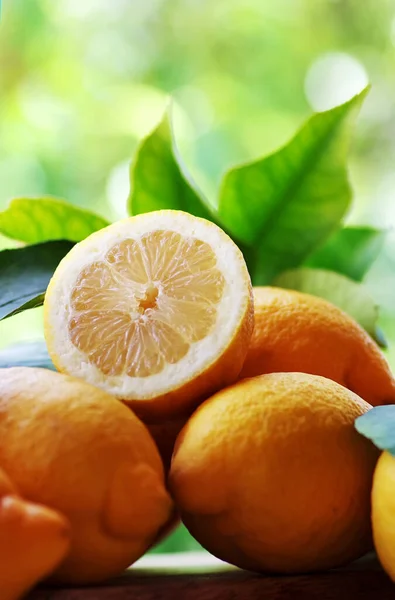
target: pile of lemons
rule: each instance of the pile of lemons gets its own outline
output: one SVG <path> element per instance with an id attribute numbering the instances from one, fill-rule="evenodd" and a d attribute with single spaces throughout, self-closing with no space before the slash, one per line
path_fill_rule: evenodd
<path id="1" fill-rule="evenodd" d="M 157 211 L 115 223 L 76 245 L 60 264 L 46 293 L 44 322 L 48 351 L 59 372 L 22 367 L 0 370 L 0 576 L 3 600 L 14 600 L 43 577 L 70 584 L 97 582 L 116 575 L 139 558 L 181 518 L 193 536 L 212 554 L 238 567 L 265 573 L 299 573 L 333 568 L 358 558 L 372 548 L 371 491 L 379 450 L 353 427 L 356 419 L 376 405 L 395 403 L 395 381 L 379 348 L 354 320 L 324 300 L 301 293 L 267 287 L 253 289 L 242 254 L 228 236 L 214 224 L 179 211 Z M 392 488 L 387 477 L 395 462 L 384 453 L 376 472 L 372 530 L 380 532 L 379 552 L 386 553 L 391 529 L 383 527 L 383 518 L 391 518 Z"/>

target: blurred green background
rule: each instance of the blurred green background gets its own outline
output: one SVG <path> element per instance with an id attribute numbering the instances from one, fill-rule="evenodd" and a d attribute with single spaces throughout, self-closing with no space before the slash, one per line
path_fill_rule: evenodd
<path id="1" fill-rule="evenodd" d="M 389 229 L 385 249 L 365 279 L 372 295 L 381 307 L 381 325 L 390 343 L 389 360 L 395 366 L 395 236 L 391 228 L 395 218 L 395 2 L 387 0 L 169 0 L 8 0 L 3 7 L 1 26 L 0 79 L 0 210 L 14 197 L 52 194 L 115 219 L 125 215 L 128 190 L 128 163 L 140 139 L 157 123 L 171 96 L 175 99 L 175 132 L 182 154 L 197 182 L 212 199 L 225 168 L 272 151 L 286 141 L 313 110 L 324 110 L 350 98 L 370 81 L 373 86 L 361 112 L 350 159 L 350 175 L 356 198 L 347 221 L 356 224 L 369 224 Z M 0 322 L 0 345 L 41 335 L 41 308 Z M 3 246 L 12 244 L 3 239 Z"/>
<path id="2" fill-rule="evenodd" d="M 181 151 L 198 184 L 213 198 L 221 176 L 227 167 L 272 151 L 288 139 L 311 111 L 329 108 L 351 97 L 369 81 L 374 84 L 361 113 L 351 155 L 350 174 L 356 199 L 348 221 L 390 228 L 395 216 L 395 117 L 395 6 L 393 0 L 285 0 L 56 0 L 9 0 L 3 7 L 1 29 L 0 82 L 0 210 L 15 196 L 51 194 L 93 209 L 113 220 L 126 214 L 125 203 L 128 191 L 128 163 L 140 139 L 156 124 L 172 95 L 176 101 L 176 135 Z M 388 337 L 395 339 L 395 292 L 394 237 L 390 230 L 384 252 L 366 279 L 376 300 L 382 305 L 382 325 Z M 36 337 L 41 331 L 41 311 L 20 316 L 0 324 L 0 338 L 2 347 L 16 338 Z"/>
<path id="3" fill-rule="evenodd" d="M 361 113 L 350 161 L 350 173 L 356 200 L 348 221 L 390 228 L 395 216 L 393 193 L 395 186 L 395 6 L 392 0 L 288 0 L 80 0 L 9 0 L 3 7 L 1 29 L 0 82 L 0 210 L 13 196 L 53 194 L 114 219 L 126 214 L 125 205 L 128 189 L 128 163 L 139 141 L 157 122 L 172 95 L 176 101 L 176 136 L 184 158 L 200 186 L 213 198 L 223 171 L 231 165 L 268 153 L 286 141 L 311 111 L 329 108 L 349 98 L 369 81 L 374 85 Z M 366 279 L 376 300 L 382 307 L 381 323 L 388 337 L 395 339 L 395 293 L 394 236 L 390 230 L 384 252 Z M 41 311 L 2 322 L 0 336 L 2 347 L 16 338 L 36 337 L 41 331 Z"/>

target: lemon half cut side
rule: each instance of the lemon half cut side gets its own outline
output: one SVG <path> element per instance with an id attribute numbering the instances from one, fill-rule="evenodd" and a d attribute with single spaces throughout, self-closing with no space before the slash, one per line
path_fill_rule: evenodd
<path id="1" fill-rule="evenodd" d="M 231 239 L 215 224 L 179 211 L 166 210 L 153 212 L 122 220 L 93 234 L 75 246 L 60 263 L 51 281 L 46 294 L 44 316 L 45 334 L 50 355 L 58 370 L 84 379 L 132 405 L 138 414 L 152 417 L 188 412 L 197 400 L 236 380 L 246 355 L 253 328 L 253 304 L 250 278 L 241 252 Z"/>

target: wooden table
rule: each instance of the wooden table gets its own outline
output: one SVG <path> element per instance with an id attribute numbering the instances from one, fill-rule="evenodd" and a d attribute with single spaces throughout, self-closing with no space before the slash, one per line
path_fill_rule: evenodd
<path id="1" fill-rule="evenodd" d="M 32 591 L 26 600 L 251 600 L 395 600 L 395 586 L 384 573 L 374 556 L 368 556 L 347 567 L 313 575 L 291 576 L 285 577 L 263 576 L 239 570 L 230 570 L 205 574 L 165 574 L 156 572 L 150 573 L 132 569 L 126 572 L 122 577 L 100 586 L 68 589 L 43 588 Z"/>

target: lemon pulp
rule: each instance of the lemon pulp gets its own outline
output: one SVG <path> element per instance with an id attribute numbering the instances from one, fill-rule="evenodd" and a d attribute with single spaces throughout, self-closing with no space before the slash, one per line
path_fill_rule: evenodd
<path id="1" fill-rule="evenodd" d="M 73 345 L 86 355 L 104 375 L 127 375 L 133 377 L 147 377 L 161 372 L 167 364 L 175 364 L 185 356 L 192 344 L 204 338 L 214 327 L 217 317 L 217 307 L 224 293 L 225 280 L 217 265 L 217 260 L 210 244 L 176 232 L 158 230 L 147 233 L 138 239 L 126 239 L 112 246 L 102 261 L 95 262 L 85 267 L 79 275 L 71 295 L 71 317 L 68 324 L 70 338 Z"/>

